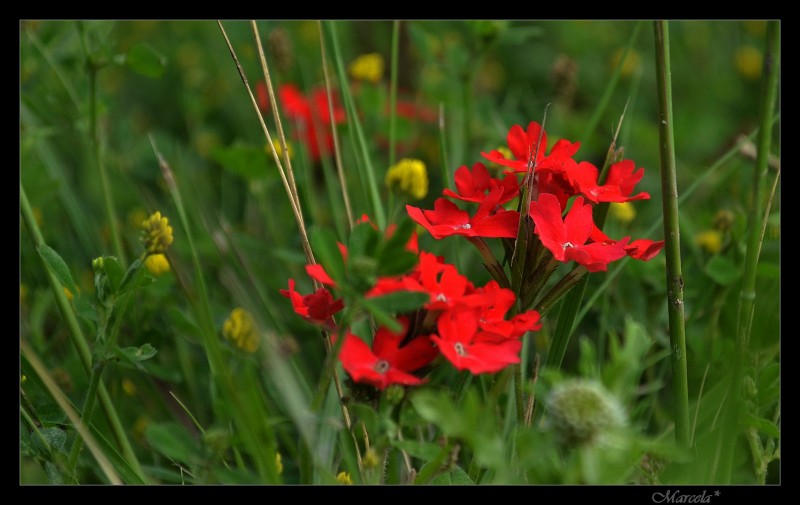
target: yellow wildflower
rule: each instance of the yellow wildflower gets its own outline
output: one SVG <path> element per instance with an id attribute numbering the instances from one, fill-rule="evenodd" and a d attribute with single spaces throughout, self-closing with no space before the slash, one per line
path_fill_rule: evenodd
<path id="1" fill-rule="evenodd" d="M 378 455 L 374 448 L 370 447 L 365 453 L 363 457 L 363 466 L 365 469 L 374 468 L 378 466 L 380 462 Z"/>
<path id="2" fill-rule="evenodd" d="M 162 217 L 160 212 L 157 211 L 143 221 L 141 225 L 142 230 L 141 235 L 141 239 L 146 249 L 148 255 L 161 253 L 165 252 L 167 247 L 173 242 L 173 230 L 166 217 Z"/>
<path id="3" fill-rule="evenodd" d="M 750 80 L 756 80 L 761 76 L 762 66 L 762 54 L 760 50 L 752 46 L 744 45 L 737 49 L 734 57 L 736 68 L 741 75 Z"/>
<path id="4" fill-rule="evenodd" d="M 620 75 L 623 77 L 628 77 L 634 74 L 641 66 L 641 61 L 642 59 L 639 53 L 635 49 L 630 49 L 625 60 L 622 64 Z M 624 52 L 624 48 L 619 48 L 612 57 L 611 65 L 614 69 L 619 65 Z"/>
<path id="5" fill-rule="evenodd" d="M 695 235 L 694 239 L 696 244 L 710 253 L 713 254 L 717 253 L 721 250 L 723 241 L 723 234 L 718 230 L 705 230 Z"/>
<path id="6" fill-rule="evenodd" d="M 279 139 L 275 138 L 272 143 L 279 158 L 283 161 L 283 152 L 281 144 Z M 291 143 L 287 142 L 287 149 L 289 158 L 292 159 L 294 158 L 294 151 L 293 147 Z M 265 150 L 270 158 L 272 160 L 272 150 L 266 145 Z"/>
<path id="7" fill-rule="evenodd" d="M 63 287 L 64 294 L 65 294 L 69 301 L 72 301 L 74 297 L 73 293 L 66 287 Z"/>
<path id="8" fill-rule="evenodd" d="M 232 342 L 239 348 L 249 353 L 253 353 L 258 349 L 259 343 L 258 333 L 252 316 L 242 308 L 235 308 L 228 319 L 223 323 L 223 336 Z"/>
<path id="9" fill-rule="evenodd" d="M 374 83 L 378 83 L 382 77 L 384 69 L 384 61 L 382 56 L 378 52 L 373 52 L 361 55 L 354 60 L 349 66 L 350 76 L 357 80 L 368 81 Z"/>
<path id="10" fill-rule="evenodd" d="M 157 254 L 150 254 L 145 260 L 145 266 L 149 272 L 155 276 L 159 276 L 170 271 L 170 265 L 168 260 L 164 254 L 159 253 Z"/>
<path id="11" fill-rule="evenodd" d="M 338 484 L 345 485 L 352 485 L 353 483 L 352 479 L 349 473 L 343 471 L 338 474 L 336 478 Z"/>
<path id="12" fill-rule="evenodd" d="M 633 205 L 629 202 L 612 202 L 610 205 L 609 210 L 612 216 L 619 221 L 626 224 L 632 222 L 636 215 L 636 211 Z"/>
<path id="13" fill-rule="evenodd" d="M 136 394 L 137 390 L 134 382 L 127 378 L 126 378 L 121 381 L 121 386 L 124 393 L 129 396 L 133 396 Z"/>
<path id="14" fill-rule="evenodd" d="M 283 470 L 282 457 L 280 453 L 276 451 L 275 461 L 277 472 L 278 474 L 282 474 Z"/>
<path id="15" fill-rule="evenodd" d="M 426 166 L 422 161 L 417 159 L 405 158 L 389 168 L 386 174 L 385 183 L 390 189 L 398 186 L 400 191 L 407 194 L 413 198 L 418 200 L 423 198 L 427 195 L 428 189 L 428 178 Z"/>

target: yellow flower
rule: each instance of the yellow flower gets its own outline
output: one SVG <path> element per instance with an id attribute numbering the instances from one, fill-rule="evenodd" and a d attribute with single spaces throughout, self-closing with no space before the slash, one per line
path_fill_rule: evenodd
<path id="1" fill-rule="evenodd" d="M 620 73 L 621 77 L 628 77 L 634 74 L 641 65 L 641 57 L 639 53 L 633 49 L 630 49 L 622 65 Z M 612 68 L 616 68 L 619 64 L 624 52 L 624 48 L 619 48 L 612 57 L 611 62 Z"/>
<path id="2" fill-rule="evenodd" d="M 357 80 L 368 81 L 374 83 L 378 83 L 382 77 L 384 69 L 384 59 L 379 53 L 373 52 L 372 53 L 364 54 L 356 58 L 349 66 L 350 76 Z"/>
<path id="3" fill-rule="evenodd" d="M 168 260 L 164 254 L 158 253 L 156 254 L 151 254 L 145 258 L 145 266 L 149 272 L 155 276 L 159 276 L 170 271 L 170 265 Z"/>
<path id="4" fill-rule="evenodd" d="M 276 451 L 275 461 L 276 467 L 278 474 L 282 474 L 283 470 L 282 457 L 280 453 Z"/>
<path id="5" fill-rule="evenodd" d="M 164 253 L 166 249 L 173 241 L 173 230 L 166 217 L 162 217 L 160 212 L 157 211 L 143 221 L 141 225 L 142 230 L 141 235 L 141 239 L 146 249 L 148 255 L 153 254 Z"/>
<path id="6" fill-rule="evenodd" d="M 632 222 L 636 215 L 636 211 L 633 205 L 629 202 L 612 202 L 610 205 L 609 210 L 612 216 L 619 221 L 626 224 Z"/>
<path id="7" fill-rule="evenodd" d="M 752 46 L 745 45 L 738 48 L 735 54 L 735 64 L 738 72 L 746 78 L 752 80 L 758 79 L 760 77 L 762 69 L 762 54 L 760 50 Z"/>
<path id="8" fill-rule="evenodd" d="M 272 143 L 277 153 L 278 156 L 282 161 L 283 157 L 283 152 L 281 144 L 279 139 L 275 138 Z M 292 159 L 294 158 L 294 151 L 293 147 L 291 143 L 287 142 L 287 149 L 289 158 Z M 265 150 L 270 158 L 272 160 L 272 150 L 266 145 Z"/>
<path id="9" fill-rule="evenodd" d="M 385 184 L 390 188 L 399 187 L 400 191 L 407 194 L 413 198 L 418 200 L 423 198 L 427 195 L 428 189 L 428 178 L 426 166 L 421 160 L 416 159 L 404 158 L 390 168 L 386 173 Z"/>
<path id="10" fill-rule="evenodd" d="M 126 378 L 121 381 L 121 386 L 124 393 L 129 396 L 133 396 L 136 394 L 137 390 L 134 382 L 127 378 Z"/>
<path id="11" fill-rule="evenodd" d="M 723 237 L 722 233 L 718 230 L 705 230 L 695 235 L 694 239 L 696 244 L 704 249 L 709 253 L 714 254 L 720 251 L 722 247 Z"/>
<path id="12" fill-rule="evenodd" d="M 363 459 L 363 466 L 365 469 L 374 468 L 378 466 L 380 462 L 378 455 L 374 448 L 370 447 L 365 453 Z"/>
<path id="13" fill-rule="evenodd" d="M 249 353 L 253 353 L 258 349 L 259 343 L 258 333 L 252 316 L 242 308 L 235 308 L 228 319 L 223 323 L 223 336 L 232 342 L 239 348 Z"/>
<path id="14" fill-rule="evenodd" d="M 345 485 L 352 485 L 353 483 L 352 479 L 349 473 L 343 471 L 338 474 L 336 478 L 338 484 Z"/>
<path id="15" fill-rule="evenodd" d="M 66 287 L 63 287 L 64 294 L 65 294 L 69 301 L 72 301 L 74 297 L 73 293 Z"/>

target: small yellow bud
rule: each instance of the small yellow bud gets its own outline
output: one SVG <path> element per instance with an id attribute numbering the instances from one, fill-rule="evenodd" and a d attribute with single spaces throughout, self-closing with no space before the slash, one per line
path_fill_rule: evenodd
<path id="1" fill-rule="evenodd" d="M 27 379 L 26 375 L 22 374 L 20 379 L 20 383 L 23 384 L 27 381 Z"/>
<path id="2" fill-rule="evenodd" d="M 722 233 L 718 230 L 705 230 L 695 235 L 694 239 L 696 244 L 711 254 L 716 254 L 721 250 L 723 243 L 723 238 Z"/>
<path id="3" fill-rule="evenodd" d="M 641 57 L 637 51 L 633 49 L 630 49 L 621 67 L 620 74 L 623 77 L 628 77 L 634 74 L 641 65 Z M 614 69 L 619 65 L 624 52 L 624 48 L 621 48 L 616 51 L 612 57 L 611 64 Z"/>
<path id="4" fill-rule="evenodd" d="M 631 202 L 612 202 L 609 207 L 609 210 L 612 216 L 619 221 L 626 224 L 632 222 L 636 215 L 636 210 Z"/>
<path id="5" fill-rule="evenodd" d="M 272 143 L 279 158 L 283 161 L 283 151 L 280 140 L 276 138 L 277 139 L 273 139 Z M 287 149 L 289 158 L 292 159 L 294 158 L 294 151 L 293 147 L 291 143 L 287 142 Z M 267 144 L 267 146 L 265 146 L 265 150 L 270 158 L 272 160 L 272 151 Z"/>
<path id="6" fill-rule="evenodd" d="M 352 479 L 349 473 L 343 471 L 338 474 L 336 478 L 338 484 L 345 485 L 352 485 L 353 483 Z"/>
<path id="7" fill-rule="evenodd" d="M 380 462 L 378 455 L 374 448 L 370 447 L 366 452 L 363 457 L 363 466 L 365 469 L 374 468 L 378 466 Z"/>
<path id="8" fill-rule="evenodd" d="M 495 149 L 506 159 L 510 160 L 514 159 L 514 156 L 510 149 L 506 146 L 500 146 Z M 505 170 L 507 168 L 502 165 L 493 162 L 487 163 L 487 168 L 493 168 Z"/>
<path id="9" fill-rule="evenodd" d="M 740 46 L 736 51 L 734 58 L 737 71 L 746 78 L 754 81 L 760 77 L 762 69 L 762 54 L 760 50 L 752 46 L 744 45 L 746 46 Z"/>
<path id="10" fill-rule="evenodd" d="M 408 195 L 417 200 L 424 198 L 427 194 L 428 190 L 428 178 L 426 166 L 421 160 L 416 159 L 404 158 L 388 169 L 386 175 L 385 182 L 388 188 L 393 188 L 398 187 L 400 191 Z"/>
<path id="11" fill-rule="evenodd" d="M 169 261 L 164 254 L 159 253 L 157 254 L 152 254 L 146 257 L 145 262 L 145 266 L 150 273 L 157 277 L 165 273 L 170 271 Z"/>
<path id="12" fill-rule="evenodd" d="M 153 254 L 164 253 L 166 249 L 173 241 L 173 230 L 166 217 L 162 217 L 160 211 L 156 212 L 143 221 L 141 225 L 142 230 L 141 235 L 141 239 L 146 249 L 148 255 Z"/>
<path id="13" fill-rule="evenodd" d="M 276 452 L 275 461 L 277 472 L 278 474 L 282 474 L 283 472 L 282 455 L 278 452 Z"/>
<path id="14" fill-rule="evenodd" d="M 74 297 L 73 293 L 66 287 L 63 287 L 64 294 L 65 294 L 69 301 L 72 301 Z"/>
<path id="15" fill-rule="evenodd" d="M 121 386 L 124 393 L 129 396 L 134 396 L 137 391 L 135 384 L 130 379 L 126 378 L 121 381 Z"/>
<path id="16" fill-rule="evenodd" d="M 241 308 L 235 308 L 231 313 L 230 317 L 224 322 L 222 331 L 225 338 L 229 340 L 235 345 L 242 350 L 249 353 L 255 352 L 259 346 L 259 336 L 253 318 L 248 312 Z"/>
<path id="17" fill-rule="evenodd" d="M 382 77 L 384 69 L 384 62 L 383 57 L 378 53 L 374 52 L 372 53 L 364 54 L 356 58 L 349 66 L 350 76 L 357 80 L 368 81 L 374 83 L 378 83 Z"/>

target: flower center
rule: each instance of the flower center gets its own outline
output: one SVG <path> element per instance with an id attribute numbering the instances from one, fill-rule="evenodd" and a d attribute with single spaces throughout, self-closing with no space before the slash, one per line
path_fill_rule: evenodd
<path id="1" fill-rule="evenodd" d="M 574 245 L 570 242 L 568 241 L 564 243 L 563 242 L 562 247 L 563 249 L 570 248 L 574 247 Z"/>
<path id="2" fill-rule="evenodd" d="M 375 371 L 380 374 L 384 374 L 389 370 L 390 366 L 389 362 L 385 360 L 379 360 L 374 366 L 374 371 Z"/>
<path id="3" fill-rule="evenodd" d="M 446 302 L 447 300 L 446 296 L 442 293 L 440 293 L 436 296 L 435 300 L 441 302 Z"/>
<path id="4" fill-rule="evenodd" d="M 466 350 L 461 342 L 457 342 L 454 344 L 454 348 L 456 352 L 459 356 L 467 356 L 468 354 Z"/>
<path id="5" fill-rule="evenodd" d="M 465 230 L 469 230 L 472 228 L 470 223 L 467 223 L 465 224 L 453 226 L 453 229 L 456 230 L 464 229 Z"/>

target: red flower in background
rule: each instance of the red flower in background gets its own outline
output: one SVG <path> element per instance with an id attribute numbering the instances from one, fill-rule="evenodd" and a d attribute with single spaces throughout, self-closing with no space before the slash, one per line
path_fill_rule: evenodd
<path id="1" fill-rule="evenodd" d="M 282 84 L 279 88 L 278 93 L 282 109 L 286 115 L 293 123 L 295 137 L 299 138 L 306 146 L 313 161 L 318 161 L 320 157 L 331 152 L 333 148 L 333 136 L 331 132 L 332 125 L 343 123 L 345 119 L 345 112 L 334 95 L 333 112 L 333 117 L 331 117 L 327 92 L 323 89 L 314 89 L 307 98 L 294 84 Z M 269 111 L 269 98 L 264 83 L 258 82 L 257 91 L 259 105 L 263 111 Z"/>
<path id="2" fill-rule="evenodd" d="M 519 220 L 519 214 L 515 211 L 508 211 L 498 205 L 504 191 L 503 187 L 494 187 L 486 197 L 477 210 L 476 214 L 472 217 L 465 211 L 461 210 L 452 202 L 444 198 L 437 199 L 434 203 L 434 210 L 424 210 L 406 204 L 407 213 L 413 220 L 427 229 L 435 239 L 439 239 L 452 235 L 463 235 L 469 237 L 504 237 L 511 238 L 516 237 Z"/>
<path id="3" fill-rule="evenodd" d="M 584 203 L 583 197 L 577 197 L 566 217 L 562 220 L 561 207 L 557 198 L 549 193 L 542 193 L 537 201 L 531 202 L 530 215 L 535 224 L 535 232 L 541 241 L 558 261 L 565 262 L 573 260 L 584 266 L 591 272 L 607 270 L 607 264 L 625 256 L 624 246 L 628 243 L 628 237 L 611 244 L 596 242 L 584 245 L 596 227 L 592 217 L 592 206 Z"/>
<path id="4" fill-rule="evenodd" d="M 425 380 L 415 376 L 410 373 L 430 363 L 439 353 L 429 337 L 415 337 L 404 346 L 400 346 L 406 335 L 408 328 L 408 319 L 401 316 L 398 320 L 402 327 L 400 331 L 395 333 L 382 326 L 376 333 L 371 348 L 362 340 L 349 332 L 346 336 L 339 357 L 343 367 L 355 382 L 370 384 L 381 390 L 392 384 L 413 385 L 421 384 Z"/>

